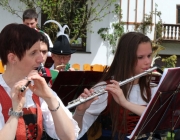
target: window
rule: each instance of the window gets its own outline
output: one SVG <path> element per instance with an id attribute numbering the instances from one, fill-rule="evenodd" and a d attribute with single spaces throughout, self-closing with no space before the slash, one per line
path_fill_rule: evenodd
<path id="1" fill-rule="evenodd" d="M 73 5 L 72 7 L 72 4 L 67 7 L 67 9 L 71 8 L 71 13 L 67 16 L 72 17 L 72 19 L 73 23 L 69 23 L 74 25 L 72 26 L 71 31 L 70 38 L 73 38 L 77 32 L 78 31 L 79 33 L 77 34 L 79 34 L 75 41 L 73 43 L 72 41 L 71 47 L 72 49 L 76 49 L 78 51 L 84 52 L 86 51 L 86 20 L 89 18 L 86 16 L 84 16 L 84 12 L 87 16 L 88 12 L 87 14 L 87 6 L 86 1 L 88 0 L 74 0 Z M 77 18 L 82 20 L 78 21 L 78 20 L 76 21 Z M 85 21 L 85 22 L 81 22 L 84 21 Z M 76 28 L 77 27 L 79 28 Z"/>
<path id="2" fill-rule="evenodd" d="M 177 23 L 180 24 L 180 5 L 177 5 L 177 15 L 176 13 L 177 17 Z"/>
<path id="3" fill-rule="evenodd" d="M 57 10 L 50 11 L 54 13 L 50 15 L 51 19 L 54 19 L 62 25 L 67 24 L 70 30 L 71 48 L 81 52 L 85 52 L 86 50 L 86 36 L 87 20 L 89 17 L 84 15 L 87 15 L 87 5 L 86 1 L 88 0 L 75 0 L 73 1 L 68 1 L 64 3 L 60 9 L 58 9 L 58 5 L 57 3 L 56 8 Z M 56 29 L 49 31 L 50 32 L 46 31 L 51 36 L 52 40 L 55 40 L 57 31 L 58 30 L 56 27 Z M 46 21 L 48 16 L 46 12 L 46 14 L 41 13 L 41 22 L 42 24 Z M 45 26 L 48 27 L 48 25 Z M 52 25 L 51 27 L 53 28 Z"/>

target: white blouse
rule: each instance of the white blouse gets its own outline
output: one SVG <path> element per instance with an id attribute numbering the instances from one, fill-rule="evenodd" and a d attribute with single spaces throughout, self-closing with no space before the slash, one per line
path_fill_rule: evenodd
<path id="1" fill-rule="evenodd" d="M 107 104 L 108 93 L 105 93 L 98 97 L 98 100 L 95 100 L 91 105 L 86 111 L 83 117 L 82 129 L 78 137 L 79 140 L 86 132 L 87 132 L 90 127 L 94 122 L 97 118 L 100 113 L 106 108 Z M 128 101 L 129 101 L 136 104 L 143 105 L 147 105 L 147 104 L 141 97 L 140 92 L 140 88 L 138 84 L 137 85 L 133 85 L 132 89 L 129 96 Z M 152 97 L 153 97 L 155 93 L 156 87 L 152 88 L 151 89 Z"/>
<path id="2" fill-rule="evenodd" d="M 48 108 L 48 106 L 45 101 L 41 98 L 40 99 L 40 103 L 43 116 L 43 125 L 45 129 L 45 130 L 49 136 L 55 139 L 59 139 L 56 133 L 52 116 Z M 78 137 L 79 130 L 80 130 L 76 121 L 72 118 L 72 114 L 64 105 L 60 99 L 54 91 L 52 89 L 52 94 L 54 94 L 60 102 L 61 106 L 67 114 L 68 116 L 72 121 L 74 126 L 74 130 L 76 138 Z M 33 100 L 32 99 L 32 91 L 30 90 L 29 89 L 26 93 L 25 98 L 26 96 L 26 104 L 25 102 L 24 108 L 27 108 L 32 107 L 36 108 L 36 107 Z M 10 88 L 5 82 L 2 76 L 2 74 L 0 74 L 0 84 L 5 90 L 11 99 L 10 93 L 11 89 Z M 3 114 L 2 113 L 2 107 L 0 103 L 0 130 L 2 129 L 5 123 Z"/>

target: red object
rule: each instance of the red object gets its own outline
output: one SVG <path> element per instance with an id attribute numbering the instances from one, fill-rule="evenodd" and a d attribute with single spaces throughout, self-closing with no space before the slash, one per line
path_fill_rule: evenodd
<path id="1" fill-rule="evenodd" d="M 40 104 L 39 97 L 34 94 L 33 93 L 33 97 L 32 97 L 36 105 L 37 109 L 35 108 L 23 108 L 24 115 L 27 114 L 36 114 L 37 116 L 37 123 L 38 121 L 37 128 L 37 136 L 35 138 L 38 140 L 40 140 L 42 136 L 43 129 L 42 122 L 42 112 L 40 108 Z M 2 108 L 2 113 L 4 117 L 6 123 L 9 118 L 9 114 L 8 116 L 9 107 L 10 109 L 12 106 L 12 102 L 9 96 L 6 92 L 2 86 L 0 86 L 0 101 Z M 18 120 L 18 127 L 16 133 L 16 140 L 26 140 L 27 138 L 27 137 L 31 136 L 31 137 L 35 135 L 31 133 L 27 133 L 29 134 L 26 136 L 27 132 L 31 131 L 30 130 L 26 131 L 26 127 L 23 117 L 20 117 Z"/>

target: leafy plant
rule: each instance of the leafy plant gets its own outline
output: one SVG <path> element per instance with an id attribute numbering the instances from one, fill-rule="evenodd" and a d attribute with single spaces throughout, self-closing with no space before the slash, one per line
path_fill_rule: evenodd
<path id="1" fill-rule="evenodd" d="M 19 15 L 20 11 L 22 13 L 25 9 L 29 8 L 41 9 L 40 13 L 38 14 L 42 14 L 45 20 L 44 19 L 43 23 L 47 20 L 55 20 L 61 24 L 61 26 L 65 24 L 69 26 L 71 32 L 70 35 L 70 43 L 74 42 L 79 38 L 86 37 L 86 31 L 91 31 L 91 23 L 97 21 L 101 21 L 104 17 L 112 12 L 112 11 L 109 10 L 111 5 L 115 3 L 118 0 L 104 0 L 103 3 L 100 3 L 95 0 L 19 0 L 19 2 L 23 5 L 25 5 L 25 8 L 23 7 L 18 7 L 18 9 L 14 9 L 10 4 L 11 0 L 1 0 L 0 2 L 0 6 L 1 6 L 6 10 L 13 14 L 17 15 L 20 19 L 22 15 Z M 43 27 L 43 30 L 49 34 L 50 34 L 53 41 L 55 39 L 57 31 L 59 30 L 56 24 L 52 23 L 49 24 Z"/>
<path id="2" fill-rule="evenodd" d="M 162 59 L 162 63 L 163 61 L 165 65 L 164 64 L 163 68 L 168 68 L 175 67 L 175 66 L 177 62 L 177 56 L 175 55 L 171 55 L 173 56 L 167 57 Z"/>
<path id="3" fill-rule="evenodd" d="M 111 34 L 110 32 L 110 28 L 100 28 L 97 33 L 100 35 L 103 40 L 108 42 L 111 48 L 113 54 L 115 53 L 116 49 L 116 43 L 119 37 L 120 38 L 124 32 L 123 22 L 121 22 L 120 18 L 121 20 L 122 16 L 120 6 L 117 4 L 115 4 L 115 8 L 114 12 L 116 16 L 117 15 L 119 19 L 119 22 L 115 23 L 113 23 L 111 29 L 112 27 L 113 32 Z"/>
<path id="4" fill-rule="evenodd" d="M 135 29 L 133 30 L 140 32 L 144 33 L 142 34 L 148 34 L 146 33 L 151 32 L 150 29 L 150 25 L 151 27 L 153 23 L 152 22 L 152 14 L 148 15 L 149 14 L 145 14 L 145 16 L 142 22 L 140 23 L 136 23 L 135 25 Z"/>

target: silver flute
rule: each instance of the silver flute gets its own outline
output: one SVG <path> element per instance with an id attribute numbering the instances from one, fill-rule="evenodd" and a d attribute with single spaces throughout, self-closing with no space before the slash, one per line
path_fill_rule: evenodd
<path id="1" fill-rule="evenodd" d="M 104 83 L 99 89 L 94 91 L 91 96 L 84 98 L 80 96 L 80 97 L 68 103 L 69 104 L 65 107 L 69 109 L 70 109 L 79 105 L 93 98 L 101 95 L 108 92 L 105 90 L 106 85 L 105 83 L 107 82 L 104 82 Z M 125 80 L 121 82 L 119 82 L 119 86 L 122 86 L 130 82 L 134 81 L 134 80 L 146 75 L 157 69 L 157 67 L 152 67 L 154 68 L 151 68 L 147 70 L 142 73 L 130 78 Z M 101 81 L 100 84 L 101 86 Z"/>

